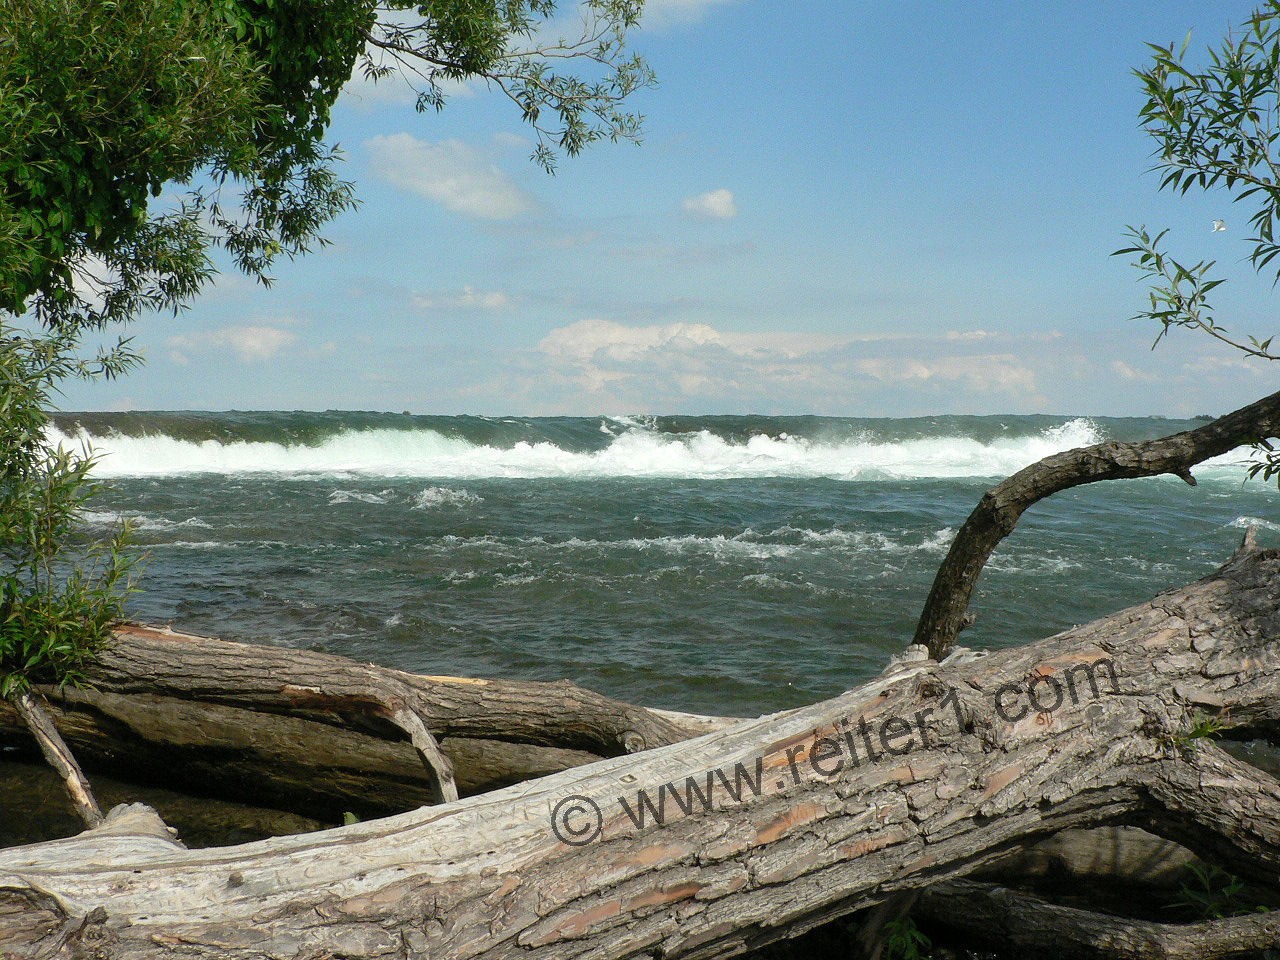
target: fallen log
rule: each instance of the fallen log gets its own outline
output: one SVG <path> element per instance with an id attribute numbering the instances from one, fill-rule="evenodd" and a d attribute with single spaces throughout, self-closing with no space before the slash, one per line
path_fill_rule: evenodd
<path id="1" fill-rule="evenodd" d="M 1223 725 L 1273 737 L 1280 731 L 1280 552 L 1244 549 L 1216 574 L 1147 603 L 1028 646 L 978 657 L 904 663 L 880 679 L 821 704 L 737 724 L 682 742 L 604 760 L 476 797 L 328 831 L 212 850 L 185 850 L 154 822 L 115 811 L 104 826 L 69 839 L 0 851 L 0 949 L 9 957 L 530 957 L 726 957 L 994 863 L 1015 847 L 1067 828 L 1119 823 L 1138 824 L 1262 884 L 1280 877 L 1280 783 L 1199 737 L 1192 711 L 1209 711 Z M 371 714 L 312 695 L 290 704 L 295 651 L 282 656 L 273 681 L 282 712 L 302 706 L 322 723 L 328 709 L 368 723 Z"/>
<path id="2" fill-rule="evenodd" d="M 159 628 L 129 625 L 117 629 L 117 641 L 89 670 L 85 689 L 40 687 L 59 731 L 87 769 L 188 788 L 199 794 L 272 806 L 335 822 L 348 810 L 364 818 L 396 813 L 440 800 L 440 788 L 431 775 L 440 758 L 424 764 L 405 727 L 415 721 L 436 743 L 461 795 L 475 794 L 627 752 L 673 743 L 726 725 L 729 721 L 647 709 L 610 699 L 567 682 L 549 683 L 420 676 L 315 652 L 249 645 L 186 635 Z M 28 745 L 28 727 L 5 701 L 0 701 L 0 746 Z"/>

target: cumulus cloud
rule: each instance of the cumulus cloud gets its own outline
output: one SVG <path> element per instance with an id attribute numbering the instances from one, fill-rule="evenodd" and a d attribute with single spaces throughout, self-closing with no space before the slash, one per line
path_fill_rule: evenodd
<path id="1" fill-rule="evenodd" d="M 711 407 L 743 409 L 829 410 L 858 403 L 870 396 L 901 395 L 903 391 L 941 395 L 949 405 L 975 395 L 1007 394 L 1012 397 L 1039 399 L 1034 370 L 1014 354 L 957 354 L 966 345 L 940 335 L 929 338 L 898 335 L 858 337 L 796 331 L 738 332 L 721 330 L 708 324 L 681 322 L 633 326 L 591 318 L 549 332 L 538 345 L 547 376 L 567 389 L 587 394 L 597 405 L 614 404 L 619 409 L 653 409 L 655 403 L 682 409 Z"/>
<path id="2" fill-rule="evenodd" d="M 412 294 L 412 303 L 418 308 L 424 310 L 458 309 L 469 310 L 498 310 L 510 306 L 511 298 L 505 293 L 498 291 L 478 291 L 469 285 L 463 287 L 461 291 L 447 292 L 442 291 Z"/>
<path id="3" fill-rule="evenodd" d="M 261 362 L 272 358 L 286 348 L 297 342 L 297 336 L 290 331 L 276 327 L 264 325 L 237 325 L 170 337 L 167 342 L 172 360 L 182 364 L 188 363 L 192 355 L 212 352 L 231 351 L 243 362 Z"/>
<path id="4" fill-rule="evenodd" d="M 738 211 L 733 193 L 729 189 L 721 188 L 687 198 L 682 202 L 685 211 L 695 216 L 711 219 L 731 219 L 737 216 Z"/>
<path id="5" fill-rule="evenodd" d="M 405 77 L 398 75 L 390 75 L 378 80 L 371 79 L 365 76 L 361 68 L 357 65 L 347 83 L 343 86 L 339 102 L 343 105 L 356 107 L 364 111 L 369 111 L 384 106 L 411 107 L 417 99 L 417 94 Z"/>
<path id="6" fill-rule="evenodd" d="M 418 99 L 418 87 L 424 86 L 423 81 L 387 52 L 370 44 L 366 44 L 363 53 L 354 65 L 349 80 L 342 88 L 340 103 L 367 110 L 390 105 L 400 107 L 413 105 Z M 377 27 L 411 29 L 422 21 L 413 10 L 382 10 L 377 11 Z M 438 78 L 435 83 L 447 99 L 458 96 L 470 97 L 475 95 L 475 91 L 467 81 Z M 390 68 L 391 72 L 378 81 L 366 76 L 364 65 L 365 55 L 379 68 Z"/>
<path id="7" fill-rule="evenodd" d="M 588 319 L 554 330 L 539 343 L 538 349 L 547 355 L 570 362 L 583 363 L 604 360 L 626 363 L 657 353 L 686 353 L 712 350 L 742 357 L 760 357 L 773 356 L 790 359 L 843 343 L 843 338 L 826 335 L 779 332 L 751 333 L 722 332 L 707 324 L 677 322 L 663 325 L 630 326 L 602 319 Z"/>
<path id="8" fill-rule="evenodd" d="M 78 258 L 70 264 L 74 293 L 92 310 L 102 310 L 105 305 L 105 297 L 111 286 L 119 281 L 119 274 L 108 266 L 105 260 L 90 252 Z"/>
<path id="9" fill-rule="evenodd" d="M 533 210 L 534 203 L 486 154 L 456 139 L 436 143 L 420 140 L 407 133 L 375 136 L 365 142 L 375 174 L 395 187 L 430 199 L 456 213 L 475 218 L 496 221 L 512 219 Z"/>

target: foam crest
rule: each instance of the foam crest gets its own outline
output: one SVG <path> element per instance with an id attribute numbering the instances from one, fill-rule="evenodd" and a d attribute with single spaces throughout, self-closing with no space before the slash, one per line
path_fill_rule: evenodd
<path id="1" fill-rule="evenodd" d="M 755 434 L 744 441 L 729 441 L 707 430 L 676 434 L 660 432 L 645 424 L 614 419 L 621 431 L 602 449 L 575 451 L 548 441 L 520 441 L 506 447 L 477 443 L 428 429 L 401 430 L 383 429 L 344 430 L 314 445 L 252 441 L 182 440 L 162 434 L 138 436 L 49 433 L 51 442 L 78 449 L 87 444 L 100 458 L 96 473 L 100 477 L 199 474 L 355 475 L 456 479 L 479 478 L 629 477 L 718 478 L 789 477 L 855 480 L 1005 476 L 1051 453 L 1100 441 L 1100 431 L 1089 419 L 1075 419 L 1031 435 L 1002 437 L 987 442 L 964 436 L 939 436 L 888 441 L 856 438 L 833 442 L 788 435 Z"/>
<path id="2" fill-rule="evenodd" d="M 483 498 L 466 490 L 458 490 L 445 487 L 433 486 L 422 490 L 413 500 L 413 509 L 428 510 L 436 507 L 449 506 L 461 506 L 475 504 L 482 502 Z"/>
<path id="3" fill-rule="evenodd" d="M 180 521 L 163 518 L 155 518 L 131 511 L 119 512 L 84 510 L 80 518 L 90 527 L 120 527 L 126 520 L 131 522 L 135 530 L 144 531 L 170 530 L 184 528 L 195 528 L 212 529 L 211 524 L 201 518 L 193 517 Z"/>

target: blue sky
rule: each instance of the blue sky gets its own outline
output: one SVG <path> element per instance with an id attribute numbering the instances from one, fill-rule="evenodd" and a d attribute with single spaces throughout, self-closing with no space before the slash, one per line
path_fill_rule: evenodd
<path id="1" fill-rule="evenodd" d="M 479 86 L 457 91 L 441 114 L 416 114 L 401 87 L 352 83 L 338 105 L 332 130 L 363 202 L 327 229 L 332 246 L 279 269 L 269 290 L 227 273 L 184 316 L 143 318 L 132 330 L 148 364 L 118 383 L 75 386 L 64 399 L 67 409 L 367 409 L 449 414 L 776 413 L 888 416 L 995 412 L 1121 415 L 1221 413 L 1276 389 L 1279 370 L 1188 333 L 1150 349 L 1156 330 L 1130 318 L 1145 302 L 1138 274 L 1110 252 L 1123 245 L 1125 225 L 1169 226 L 1171 250 L 1189 259 L 1217 258 L 1229 280 L 1214 303 L 1234 331 L 1270 335 L 1279 293 L 1247 269 L 1247 214 L 1222 195 L 1162 195 L 1136 115 L 1143 99 L 1130 70 L 1146 58 L 1144 41 L 1179 41 L 1191 29 L 1196 50 L 1248 17 L 1249 3 L 1163 1 L 1079 4 L 718 0 L 649 0 L 646 25 L 630 41 L 658 72 L 659 86 L 634 100 L 646 119 L 644 145 L 597 145 L 548 176 L 528 160 L 532 142 L 508 100 Z"/>

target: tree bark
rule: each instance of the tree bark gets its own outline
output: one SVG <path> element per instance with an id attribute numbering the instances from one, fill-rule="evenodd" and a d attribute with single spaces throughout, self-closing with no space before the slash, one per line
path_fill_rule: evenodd
<path id="1" fill-rule="evenodd" d="M 1038 501 L 1063 490 L 1098 481 L 1173 474 L 1194 485 L 1190 467 L 1246 444 L 1280 436 L 1280 393 L 1275 393 L 1197 429 L 1150 441 L 1130 443 L 1110 441 L 1053 455 L 1021 470 L 989 490 L 964 522 L 936 576 L 916 628 L 915 643 L 925 646 L 936 660 L 945 656 L 965 627 L 973 622 L 968 603 L 984 566 L 999 542 L 1011 533 L 1023 512 Z"/>
<path id="2" fill-rule="evenodd" d="M 1015 847 L 1066 828 L 1123 822 L 1139 824 L 1254 879 L 1273 882 L 1280 873 L 1280 783 L 1191 734 L 1190 711 L 1211 710 L 1225 725 L 1276 735 L 1280 724 L 1280 551 L 1243 550 L 1216 574 L 1137 607 L 1033 644 L 978 657 L 904 663 L 881 678 L 824 703 L 731 725 L 690 740 L 600 761 L 498 791 L 373 822 L 230 848 L 186 851 L 154 827 L 122 824 L 118 817 L 73 839 L 0 851 L 0 947 L 8 958 L 306 957 L 599 958 L 729 956 L 994 863 Z M 293 694 L 297 653 L 281 651 L 280 674 L 254 694 L 322 721 L 327 711 L 368 720 L 343 687 Z M 449 727 L 439 713 L 423 719 L 436 732 Z"/>
<path id="3" fill-rule="evenodd" d="M 480 793 L 636 749 L 673 743 L 727 725 L 730 721 L 640 708 L 604 697 L 566 682 L 543 683 L 418 676 L 319 653 L 240 644 L 134 625 L 118 629 L 116 643 L 90 668 L 85 689 L 43 689 L 57 727 L 87 768 L 185 788 L 196 793 L 287 809 L 326 821 L 340 820 L 347 810 L 369 819 L 440 801 L 441 790 L 430 774 L 436 768 L 455 770 L 457 789 L 464 794 Z M 0 703 L 0 745 L 25 746 L 28 732 L 16 712 Z M 442 759 L 424 762 L 405 732 L 415 721 L 437 740 Z"/>

